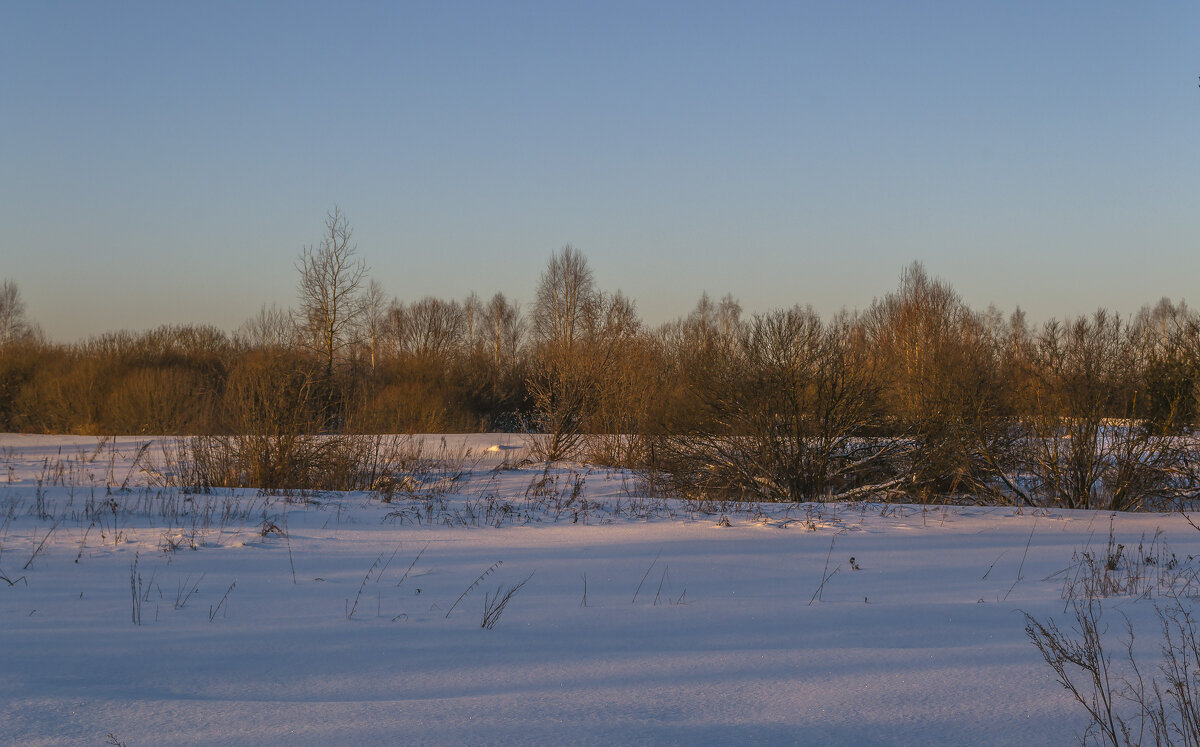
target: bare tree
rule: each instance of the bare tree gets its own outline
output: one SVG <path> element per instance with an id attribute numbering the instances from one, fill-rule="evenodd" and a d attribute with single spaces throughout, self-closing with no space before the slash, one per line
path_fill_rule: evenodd
<path id="1" fill-rule="evenodd" d="M 484 308 L 482 301 L 473 290 L 462 304 L 464 319 L 464 329 L 465 349 L 471 355 L 475 355 L 483 350 L 485 346 L 486 327 L 483 322 Z"/>
<path id="2" fill-rule="evenodd" d="M 25 304 L 14 281 L 5 279 L 0 285 L 0 348 L 4 347 L 26 334 L 28 330 L 25 318 Z"/>
<path id="3" fill-rule="evenodd" d="M 368 269 L 364 261 L 356 258 L 357 246 L 351 243 L 352 230 L 344 214 L 336 206 L 326 215 L 325 232 L 319 247 L 305 247 L 295 266 L 300 274 L 298 285 L 301 321 L 309 333 L 310 345 L 322 361 L 327 379 L 331 379 L 336 358 L 339 352 L 352 342 L 351 335 L 365 308 L 362 291 Z"/>
<path id="4" fill-rule="evenodd" d="M 621 294 L 604 294 L 597 290 L 585 256 L 569 244 L 552 256 L 540 279 L 532 317 L 534 350 L 530 374 L 525 384 L 536 411 L 540 433 L 533 441 L 534 450 L 548 462 L 577 455 L 587 432 L 622 436 L 634 429 L 628 408 L 645 412 L 635 392 L 642 390 L 633 377 L 625 377 L 642 326 L 632 302 Z M 610 441 L 603 451 L 612 452 L 611 446 L 624 440 Z M 630 361 L 622 360 L 623 353 L 629 353 Z"/>
<path id="5" fill-rule="evenodd" d="M 519 304 L 508 301 L 503 294 L 498 292 L 491 299 L 483 312 L 483 321 L 488 351 L 495 368 L 500 371 L 507 367 L 517 356 L 523 339 L 525 326 L 521 317 Z"/>
<path id="6" fill-rule="evenodd" d="M 491 427 L 511 428 L 518 425 L 519 419 L 513 412 L 520 407 L 522 396 L 526 393 L 521 353 L 524 325 L 518 305 L 509 302 L 502 293 L 496 293 L 486 305 L 480 303 L 475 323 L 476 327 L 468 357 L 467 380 L 479 397 L 490 402 Z"/>
<path id="7" fill-rule="evenodd" d="M 396 298 L 393 298 L 386 308 L 382 318 L 381 335 L 382 347 L 386 351 L 387 357 L 394 360 L 399 356 L 406 353 L 406 342 L 409 327 L 407 306 Z"/>
<path id="8" fill-rule="evenodd" d="M 614 294 L 602 294 L 589 328 L 585 355 L 581 356 L 589 400 L 587 405 L 588 461 L 624 466 L 647 463 L 648 434 L 655 393 L 660 385 L 658 347 L 645 332 L 634 303 L 618 291 Z"/>
<path id="9" fill-rule="evenodd" d="M 296 338 L 296 327 L 290 313 L 274 304 L 268 305 L 264 304 L 256 315 L 244 322 L 236 333 L 236 339 L 242 344 L 251 348 L 282 349 L 292 347 Z"/>
<path id="10" fill-rule="evenodd" d="M 384 292 L 380 283 L 372 278 L 369 283 L 363 297 L 362 334 L 368 346 L 371 373 L 376 371 L 377 354 L 385 320 L 386 309 Z"/>
<path id="11" fill-rule="evenodd" d="M 595 290 L 592 274 L 586 259 L 578 250 L 568 244 L 550 259 L 540 279 L 532 315 L 536 359 L 526 386 L 534 402 L 540 433 L 533 441 L 534 450 L 548 462 L 573 456 L 582 444 L 584 421 L 593 385 L 582 342 L 596 325 L 603 297 Z"/>
<path id="12" fill-rule="evenodd" d="M 416 358 L 444 366 L 462 349 L 466 318 L 463 307 L 456 301 L 446 301 L 430 296 L 409 305 L 406 314 L 407 323 L 406 348 Z"/>
<path id="13" fill-rule="evenodd" d="M 1197 414 L 1197 383 L 1200 379 L 1200 316 L 1183 302 L 1176 304 L 1165 298 L 1153 307 L 1144 307 L 1134 319 L 1129 330 L 1135 350 L 1136 368 L 1143 372 L 1143 394 L 1141 406 L 1145 418 L 1152 423 L 1180 432 L 1193 425 Z"/>
<path id="14" fill-rule="evenodd" d="M 570 355 L 575 343 L 584 331 L 588 315 L 595 313 L 598 299 L 591 270 L 586 259 L 579 250 L 568 244 L 551 258 L 539 281 L 532 318 L 534 335 L 538 344 L 551 349 L 556 354 Z"/>
<path id="15" fill-rule="evenodd" d="M 931 494 L 954 494 L 970 469 L 971 456 L 964 445 L 968 442 L 960 428 L 970 391 L 978 391 L 982 368 L 986 368 L 988 350 L 983 346 L 985 325 L 946 282 L 929 276 L 921 264 L 915 262 L 902 271 L 899 288 L 873 303 L 863 319 L 871 346 L 880 360 L 892 434 L 909 445 L 906 470 L 913 476 L 908 488 L 923 500 Z"/>

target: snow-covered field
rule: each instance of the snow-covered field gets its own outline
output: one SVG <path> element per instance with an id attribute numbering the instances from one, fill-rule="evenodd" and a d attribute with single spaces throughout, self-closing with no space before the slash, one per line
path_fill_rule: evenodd
<path id="1" fill-rule="evenodd" d="M 1063 578 L 1076 549 L 1105 546 L 1110 529 L 1109 513 L 856 504 L 707 507 L 645 499 L 629 474 L 557 464 L 541 487 L 542 465 L 510 469 L 524 454 L 516 436 L 445 437 L 460 466 L 400 488 L 388 504 L 372 493 L 322 494 L 293 499 L 224 490 L 194 495 L 154 485 L 155 443 L 133 464 L 145 440 L 1 435 L 0 445 L 0 575 L 0 690 L 0 744 L 207 743 L 284 744 L 511 743 L 534 744 L 1065 744 L 1088 723 L 1025 637 L 1022 611 L 1063 620 Z M 1178 558 L 1200 553 L 1200 534 L 1174 514 L 1115 515 L 1111 527 L 1130 552 L 1158 531 Z M 1109 600 L 1145 632 L 1138 645 L 1155 650 L 1153 607 L 1147 601 Z M 485 600 L 525 579 L 491 629 L 483 627 Z"/>

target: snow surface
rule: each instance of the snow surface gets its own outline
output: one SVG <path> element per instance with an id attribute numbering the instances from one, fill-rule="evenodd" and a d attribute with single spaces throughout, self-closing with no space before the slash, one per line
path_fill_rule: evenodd
<path id="1" fill-rule="evenodd" d="M 152 463 L 169 440 L 122 439 L 0 435 L 0 572 L 15 584 L 0 583 L 0 744 L 104 744 L 110 736 L 126 744 L 484 744 L 1062 744 L 1074 741 L 1087 722 L 1025 636 L 1022 611 L 1063 620 L 1063 573 L 1078 548 L 1107 542 L 1110 513 L 857 504 L 740 506 L 723 511 L 639 497 L 632 475 L 578 465 L 554 465 L 539 498 L 529 488 L 544 476 L 542 464 L 513 468 L 525 455 L 519 436 L 426 437 L 430 449 L 457 453 L 468 472 L 433 475 L 437 489 L 395 494 L 390 504 L 369 493 L 319 494 L 301 500 L 224 490 L 192 495 L 157 485 Z M 1160 531 L 1178 557 L 1200 553 L 1200 534 L 1171 514 L 1126 514 L 1110 518 L 1118 539 L 1131 548 Z M 481 627 L 485 596 L 530 576 L 492 630 Z M 1154 631 L 1151 602 L 1110 599 L 1142 629 Z M 141 625 L 132 622 L 131 564 L 141 581 Z"/>

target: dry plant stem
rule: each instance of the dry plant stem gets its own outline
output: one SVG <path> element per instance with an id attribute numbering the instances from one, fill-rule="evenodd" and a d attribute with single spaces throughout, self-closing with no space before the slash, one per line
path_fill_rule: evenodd
<path id="1" fill-rule="evenodd" d="M 42 539 L 36 546 L 29 559 L 23 567 L 22 570 L 28 570 L 34 560 L 44 549 L 47 541 L 57 528 L 61 520 L 62 519 L 58 519 L 54 523 Z"/>
<path id="2" fill-rule="evenodd" d="M 377 581 L 384 574 L 391 563 L 393 561 L 401 546 L 399 542 L 391 554 L 388 559 L 380 570 L 377 577 Z"/>
<path id="3" fill-rule="evenodd" d="M 498 585 L 494 595 L 485 594 L 481 627 L 485 629 L 493 629 L 499 620 L 512 597 L 524 587 L 537 571 L 534 571 L 518 583 L 505 589 Z"/>
<path id="4" fill-rule="evenodd" d="M 825 563 L 820 584 L 808 602 L 809 607 L 816 601 L 821 600 L 823 594 L 823 590 L 826 584 L 835 574 L 841 570 L 839 565 L 831 572 L 829 570 L 829 564 L 836 539 L 836 534 L 832 539 Z"/>
<path id="5" fill-rule="evenodd" d="M 285 502 L 283 514 L 282 518 L 284 535 L 288 551 L 289 563 L 293 580 L 295 586 L 297 583 L 294 561 L 290 539 L 290 531 L 288 530 L 287 511 L 286 502 Z"/>
<path id="6" fill-rule="evenodd" d="M 489 575 L 501 566 L 504 562 L 498 560 L 477 577 L 459 596 L 446 612 L 445 618 L 448 618 L 453 611 L 464 598 L 471 592 Z"/>
<path id="7" fill-rule="evenodd" d="M 418 553 L 410 565 L 400 579 L 396 584 L 398 588 L 409 576 L 417 563 L 428 547 L 427 543 Z"/>
<path id="8" fill-rule="evenodd" d="M 11 504 L 8 511 L 6 514 L 5 519 L 2 525 L 0 525 L 0 560 L 3 560 L 4 543 L 7 538 L 9 527 L 14 514 L 14 508 Z"/>
<path id="9" fill-rule="evenodd" d="M 383 554 L 381 553 L 366 572 L 361 583 L 352 605 L 347 601 L 347 608 L 346 615 L 347 619 L 352 619 L 356 611 L 364 589 L 371 578 L 373 574 L 383 561 Z"/>
<path id="10" fill-rule="evenodd" d="M 1155 719 L 1156 737 L 1161 733 L 1170 732 L 1180 737 L 1185 744 L 1193 745 L 1200 744 L 1200 668 L 1200 632 L 1191 611 L 1180 605 L 1173 608 L 1158 610 L 1163 636 L 1162 652 L 1165 659 L 1161 669 L 1169 684 L 1165 701 L 1173 707 L 1176 718 L 1168 725 L 1165 718 Z M 1158 685 L 1154 682 L 1154 690 L 1157 697 L 1159 714 L 1164 713 L 1164 697 Z"/>
<path id="11" fill-rule="evenodd" d="M 219 601 L 216 606 L 210 606 L 209 615 L 209 621 L 213 622 L 217 614 L 224 608 L 227 612 L 228 608 L 227 601 L 230 594 L 236 586 L 236 579 L 230 586 Z"/>
<path id="12" fill-rule="evenodd" d="M 1003 550 L 997 557 L 989 567 L 985 573 L 981 578 L 981 580 L 986 580 L 991 571 L 1002 557 L 1006 554 L 1007 550 Z"/>
<path id="13" fill-rule="evenodd" d="M 1065 632 L 1052 619 L 1042 622 L 1025 613 L 1027 634 L 1058 681 L 1086 711 L 1090 721 L 1080 741 L 1113 745 L 1142 744 L 1171 744 L 1200 745 L 1200 635 L 1191 607 L 1195 599 L 1186 592 L 1191 580 L 1180 589 L 1178 578 L 1188 570 L 1182 567 L 1166 546 L 1158 543 L 1158 532 L 1147 549 L 1143 539 L 1134 552 L 1126 553 L 1110 530 L 1108 545 L 1101 555 L 1086 548 L 1077 552 L 1074 577 L 1068 577 L 1064 594 L 1074 625 Z M 1135 655 L 1133 624 L 1124 616 L 1123 655 L 1115 657 L 1104 649 L 1107 626 L 1103 623 L 1101 598 L 1112 595 L 1147 597 L 1157 590 L 1168 602 L 1154 605 L 1161 629 L 1158 665 L 1144 674 Z M 1157 573 L 1157 580 L 1147 584 L 1146 574 Z"/>
<path id="14" fill-rule="evenodd" d="M 130 570 L 130 582 L 132 602 L 131 613 L 132 623 L 135 625 L 141 625 L 141 611 L 143 599 L 141 592 L 142 584 L 142 580 L 140 575 L 137 570 L 139 554 L 135 552 L 135 557 L 131 563 Z"/>
<path id="15" fill-rule="evenodd" d="M 119 488 L 119 492 L 126 492 L 129 488 L 129 484 L 134 472 L 139 466 L 139 464 L 153 442 L 147 441 L 139 446 L 135 456 L 129 467 L 123 480 Z"/>
<path id="16" fill-rule="evenodd" d="M 74 562 L 78 565 L 86 546 L 86 541 L 91 529 L 96 525 L 94 521 L 89 524 L 86 530 L 85 530 L 80 542 L 80 547 Z"/>
<path id="17" fill-rule="evenodd" d="M 662 553 L 661 548 L 652 562 L 648 567 L 637 587 L 630 603 L 635 604 L 639 593 L 645 581 Z"/>
<path id="18" fill-rule="evenodd" d="M 664 568 L 656 593 L 652 606 L 656 606 L 661 596 L 663 586 L 667 578 L 669 569 L 669 563 Z"/>
<path id="19" fill-rule="evenodd" d="M 1107 744 L 1120 745 L 1122 730 L 1114 713 L 1114 685 L 1111 675 L 1111 656 L 1104 652 L 1100 625 L 1101 607 L 1098 600 L 1076 601 L 1074 608 L 1078 639 L 1063 633 L 1051 619 L 1045 625 L 1026 613 L 1026 633 L 1055 674 L 1057 680 L 1089 714 L 1092 720 L 1086 734 L 1098 730 Z M 1073 668 L 1080 669 L 1085 676 L 1086 685 L 1078 682 Z"/>
<path id="20" fill-rule="evenodd" d="M 1023 580 L 1022 571 L 1037 524 L 1037 520 L 1035 517 L 1035 521 L 1027 542 L 1014 582 L 1003 598 L 1005 601 L 1015 588 L 1018 583 Z"/>
<path id="21" fill-rule="evenodd" d="M 192 577 L 185 578 L 183 582 L 177 589 L 177 594 L 174 605 L 174 609 L 180 609 L 184 608 L 192 596 L 198 589 L 198 585 L 204 578 L 206 574 L 202 573 L 195 583 L 190 583 Z"/>
<path id="22" fill-rule="evenodd" d="M 3 581 L 9 585 L 9 587 L 15 586 L 16 582 L 24 582 L 28 587 L 28 582 L 24 576 L 17 577 L 16 579 L 12 579 L 5 575 L 2 568 L 0 568 L 0 581 Z M 11 511 L 6 518 L 0 533 L 0 560 L 3 556 L 3 540 L 7 535 L 7 530 L 12 516 Z"/>

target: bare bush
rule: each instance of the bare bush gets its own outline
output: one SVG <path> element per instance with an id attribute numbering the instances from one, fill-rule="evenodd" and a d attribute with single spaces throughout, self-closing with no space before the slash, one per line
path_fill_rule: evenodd
<path id="1" fill-rule="evenodd" d="M 1177 447 L 1171 424 L 1158 423 L 1141 417 L 1133 346 L 1120 319 L 1101 311 L 1090 318 L 1080 318 L 1065 326 L 1051 321 L 1042 330 L 1031 353 L 1031 370 L 1019 408 L 1022 440 L 1018 459 L 1029 477 L 1029 489 L 1049 502 L 1066 507 L 1133 511 L 1174 495 L 1170 469 L 1177 460 Z"/>
<path id="2" fill-rule="evenodd" d="M 407 437 L 352 434 L 321 434 L 324 420 L 314 396 L 315 373 L 289 353 L 264 351 L 244 357 L 230 374 L 225 393 L 224 411 L 230 415 L 223 434 L 208 434 L 181 439 L 173 455 L 171 468 L 164 471 L 176 485 L 195 488 L 246 487 L 267 490 L 370 490 L 383 475 L 394 469 L 409 445 Z"/>
<path id="3" fill-rule="evenodd" d="M 169 482 L 173 485 L 192 489 L 218 487 L 254 488 L 266 491 L 318 490 L 375 490 L 390 484 L 393 475 L 401 471 L 407 449 L 407 436 L 344 434 L 294 434 L 290 435 L 226 436 L 195 436 L 179 440 Z"/>
<path id="4" fill-rule="evenodd" d="M 894 451 L 894 441 L 872 437 L 869 427 L 879 413 L 879 386 L 870 356 L 848 317 L 840 317 L 827 326 L 809 309 L 797 309 L 757 316 L 734 337 L 701 337 L 682 364 L 700 417 L 667 424 L 668 435 L 656 441 L 656 456 L 677 492 L 685 495 L 697 493 L 768 500 L 811 500 L 883 493 L 900 485 L 886 464 Z"/>

